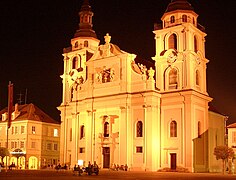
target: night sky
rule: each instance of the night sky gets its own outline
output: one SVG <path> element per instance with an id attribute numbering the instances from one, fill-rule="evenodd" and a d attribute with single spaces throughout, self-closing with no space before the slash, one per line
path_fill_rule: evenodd
<path id="1" fill-rule="evenodd" d="M 63 48 L 70 46 L 70 41 L 74 34 L 78 26 L 78 14 L 83 0 L 8 0 L 6 1 L 0 1 L 0 79 L 0 108 L 2 109 L 7 106 L 7 85 L 10 80 L 14 85 L 14 103 L 19 102 L 20 94 L 22 94 L 22 103 L 25 102 L 25 93 L 27 88 L 27 103 L 33 103 L 44 111 L 56 120 L 60 120 L 59 111 L 55 108 L 60 105 L 62 97 L 62 82 L 60 77 L 63 71 L 63 61 L 62 52 Z M 235 92 L 236 88 L 235 65 L 236 57 L 235 46 L 236 34 L 234 31 L 236 24 L 235 20 L 236 10 L 232 4 L 234 0 L 189 0 L 197 14 L 199 14 L 198 22 L 206 28 L 206 56 L 210 61 L 207 68 L 207 78 L 209 95 L 214 98 L 213 105 L 219 112 L 229 116 L 229 123 L 236 122 L 236 98 Z M 155 44 L 153 30 L 153 24 L 162 22 L 160 20 L 168 5 L 171 0 L 89 0 L 94 13 L 93 22 L 95 30 L 99 39 L 104 43 L 104 34 L 109 33 L 112 37 L 111 43 L 118 45 L 123 50 L 127 52 L 137 54 L 140 59 L 150 60 L 155 54 Z"/>

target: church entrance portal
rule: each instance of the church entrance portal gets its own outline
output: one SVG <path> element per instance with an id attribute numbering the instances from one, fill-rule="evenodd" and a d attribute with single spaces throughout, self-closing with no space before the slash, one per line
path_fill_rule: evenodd
<path id="1" fill-rule="evenodd" d="M 109 168 L 110 166 L 110 147 L 103 147 L 103 168 Z"/>

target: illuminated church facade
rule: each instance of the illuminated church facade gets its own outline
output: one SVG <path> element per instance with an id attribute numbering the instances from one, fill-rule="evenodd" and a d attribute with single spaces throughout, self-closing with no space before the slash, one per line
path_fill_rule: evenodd
<path id="1" fill-rule="evenodd" d="M 89 2 L 85 0 L 79 13 L 80 20 L 79 27 L 71 41 L 71 47 L 64 49 L 64 71 L 61 76 L 63 84 L 63 92 L 62 103 L 58 108 L 61 112 L 61 125 L 60 162 L 74 166 L 78 160 L 83 160 L 85 164 L 95 161 L 102 168 L 108 168 L 115 164 L 123 165 L 127 164 L 130 170 L 141 170 L 154 171 L 168 167 L 172 169 L 183 167 L 192 172 L 215 172 L 220 171 L 222 161 L 216 161 L 213 152 L 215 146 L 224 144 L 224 116 L 209 110 L 209 102 L 213 99 L 207 94 L 206 71 L 208 61 L 205 56 L 205 38 L 206 34 L 203 27 L 199 25 L 197 20 L 198 16 L 194 11 L 191 5 L 185 0 L 171 0 L 163 16 L 161 25 L 155 25 L 154 34 L 156 45 L 156 55 L 152 58 L 155 62 L 154 66 L 150 68 L 135 62 L 136 55 L 125 52 L 111 42 L 111 38 L 109 34 L 104 35 L 105 43 L 101 45 L 92 26 L 93 13 Z"/>

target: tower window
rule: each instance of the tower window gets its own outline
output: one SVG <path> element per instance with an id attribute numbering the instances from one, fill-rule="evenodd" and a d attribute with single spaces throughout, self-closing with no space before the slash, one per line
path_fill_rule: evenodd
<path id="1" fill-rule="evenodd" d="M 168 41 L 169 45 L 169 49 L 173 49 L 177 50 L 177 38 L 176 34 L 173 34 L 169 36 L 169 43 Z"/>
<path id="2" fill-rule="evenodd" d="M 183 22 L 187 22 L 187 15 L 182 15 L 182 20 Z"/>
<path id="3" fill-rule="evenodd" d="M 78 48 L 78 41 L 76 41 L 75 46 L 75 48 Z"/>
<path id="4" fill-rule="evenodd" d="M 171 121 L 170 126 L 170 137 L 177 137 L 177 122 L 175 121 Z"/>
<path id="5" fill-rule="evenodd" d="M 80 139 L 81 139 L 85 137 L 85 129 L 83 124 L 80 128 Z"/>
<path id="6" fill-rule="evenodd" d="M 197 38 L 198 37 L 194 36 L 194 52 L 196 52 L 197 54 L 198 48 L 198 43 Z"/>
<path id="7" fill-rule="evenodd" d="M 106 122 L 104 124 L 104 137 L 109 137 L 109 124 L 110 123 Z"/>
<path id="8" fill-rule="evenodd" d="M 175 23 L 175 18 L 176 17 L 172 16 L 171 15 L 170 20 L 171 23 Z"/>
<path id="9" fill-rule="evenodd" d="M 177 70 L 174 68 L 170 70 L 169 75 L 169 89 L 177 89 L 177 85 L 178 85 L 177 81 L 178 75 Z"/>
<path id="10" fill-rule="evenodd" d="M 72 69 L 77 69 L 78 67 L 78 57 L 74 57 L 72 63 Z"/>
<path id="11" fill-rule="evenodd" d="M 84 47 L 88 47 L 88 41 L 84 41 Z"/>
<path id="12" fill-rule="evenodd" d="M 143 125 L 142 121 L 138 121 L 136 127 L 137 128 L 136 131 L 136 137 L 143 137 Z"/>
<path id="13" fill-rule="evenodd" d="M 200 86 L 200 75 L 198 69 L 196 72 L 196 85 L 199 86 Z"/>

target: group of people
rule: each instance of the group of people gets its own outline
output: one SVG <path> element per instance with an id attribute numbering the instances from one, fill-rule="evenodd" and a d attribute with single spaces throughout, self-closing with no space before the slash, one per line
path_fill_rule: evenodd
<path id="1" fill-rule="evenodd" d="M 99 168 L 95 160 L 93 165 L 92 163 L 91 165 L 90 160 L 87 167 L 80 167 L 78 164 L 78 167 L 75 163 L 74 170 L 73 168 L 74 172 L 78 172 L 79 176 L 80 175 L 84 172 L 88 173 L 88 175 L 91 175 L 93 173 L 98 174 L 99 172 Z"/>
<path id="2" fill-rule="evenodd" d="M 113 163 L 111 169 L 114 170 L 118 171 L 119 170 L 127 171 L 128 169 L 128 165 L 127 164 L 123 165 L 118 166 L 120 165 L 114 163 L 114 165 Z"/>
<path id="3" fill-rule="evenodd" d="M 62 167 L 60 163 L 54 168 L 57 170 L 63 169 L 66 170 L 68 169 L 68 166 L 66 164 L 63 166 Z"/>

